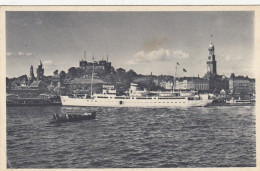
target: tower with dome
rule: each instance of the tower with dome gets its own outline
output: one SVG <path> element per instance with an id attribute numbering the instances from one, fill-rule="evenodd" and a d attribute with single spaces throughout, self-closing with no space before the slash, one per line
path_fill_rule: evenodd
<path id="1" fill-rule="evenodd" d="M 214 49 L 214 45 L 211 41 L 208 47 L 209 53 L 207 63 L 207 74 L 209 78 L 214 78 L 217 74 L 217 70 L 216 66 L 217 68 L 216 63 L 217 63 L 215 59 Z"/>
<path id="2" fill-rule="evenodd" d="M 204 77 L 206 79 L 209 81 L 209 91 L 212 92 L 217 92 L 219 93 L 223 88 L 226 92 L 228 90 L 229 82 L 228 84 L 228 79 L 226 76 L 222 75 L 218 75 L 217 72 L 217 62 L 215 58 L 215 49 L 214 45 L 211 40 L 208 46 L 208 54 L 209 52 L 207 59 L 207 71 Z M 211 36 L 212 38 L 212 35 Z"/>

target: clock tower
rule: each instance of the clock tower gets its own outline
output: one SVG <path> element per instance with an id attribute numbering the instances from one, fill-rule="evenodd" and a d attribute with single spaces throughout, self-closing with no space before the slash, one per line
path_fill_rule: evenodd
<path id="1" fill-rule="evenodd" d="M 217 74 L 216 67 L 216 63 L 214 51 L 214 46 L 212 42 L 211 41 L 208 48 L 209 52 L 207 63 L 207 74 L 210 78 L 214 78 Z"/>

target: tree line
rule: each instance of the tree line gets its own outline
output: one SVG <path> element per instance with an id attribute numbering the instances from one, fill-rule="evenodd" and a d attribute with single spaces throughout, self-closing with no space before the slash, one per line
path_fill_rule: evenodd
<path id="1" fill-rule="evenodd" d="M 119 69 L 108 71 L 106 71 L 102 69 L 95 69 L 94 75 L 93 73 L 94 78 L 100 79 L 108 84 L 114 85 L 118 92 L 121 94 L 127 90 L 129 89 L 131 83 L 137 83 L 139 88 L 142 89 L 146 88 L 147 89 L 152 91 L 163 90 L 164 90 L 164 88 L 158 85 L 158 81 L 156 83 L 156 79 L 157 80 L 164 81 L 173 80 L 172 76 L 159 75 L 161 76 L 150 75 L 146 75 L 138 74 L 133 70 L 131 69 L 127 71 L 126 70 L 122 68 L 117 68 Z M 72 80 L 76 78 L 87 78 L 85 77 L 91 78 L 92 76 L 92 71 L 81 69 L 83 68 L 72 67 L 68 69 L 67 73 L 63 71 L 58 72 L 58 70 L 56 70 L 52 73 L 55 75 L 59 75 L 60 79 L 62 82 L 66 80 Z M 10 84 L 14 81 L 16 81 L 19 85 L 19 81 L 28 76 L 24 75 L 17 78 L 11 78 L 6 77 L 6 83 L 7 87 L 10 87 Z M 44 76 L 43 81 L 48 84 L 52 83 L 51 82 L 52 76 Z"/>

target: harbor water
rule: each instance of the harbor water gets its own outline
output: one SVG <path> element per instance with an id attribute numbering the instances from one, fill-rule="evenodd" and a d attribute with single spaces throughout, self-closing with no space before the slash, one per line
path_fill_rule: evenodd
<path id="1" fill-rule="evenodd" d="M 95 108 L 73 107 L 49 106 L 35 107 L 7 107 L 7 167 L 10 168 L 179 168 L 218 167 L 256 167 L 256 149 L 255 106 L 222 106 L 163 109 L 121 108 Z M 87 120 L 74 122 L 58 123 L 51 123 L 53 114 L 78 114 L 92 111 L 94 110 L 98 112 L 95 120 Z"/>

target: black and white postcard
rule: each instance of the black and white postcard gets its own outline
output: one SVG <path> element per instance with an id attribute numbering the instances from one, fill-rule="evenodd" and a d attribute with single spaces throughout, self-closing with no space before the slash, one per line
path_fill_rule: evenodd
<path id="1" fill-rule="evenodd" d="M 1 94 L 1 168 L 6 169 L 105 169 L 140 168 L 199 169 L 205 170 L 212 169 L 259 170 L 259 160 L 257 118 L 257 83 L 259 68 L 259 25 L 260 11 L 258 7 L 248 6 L 125 6 L 101 6 L 67 7 L 50 6 L 36 7 L 7 7 L 1 7 L 1 83 L 2 87 Z"/>

